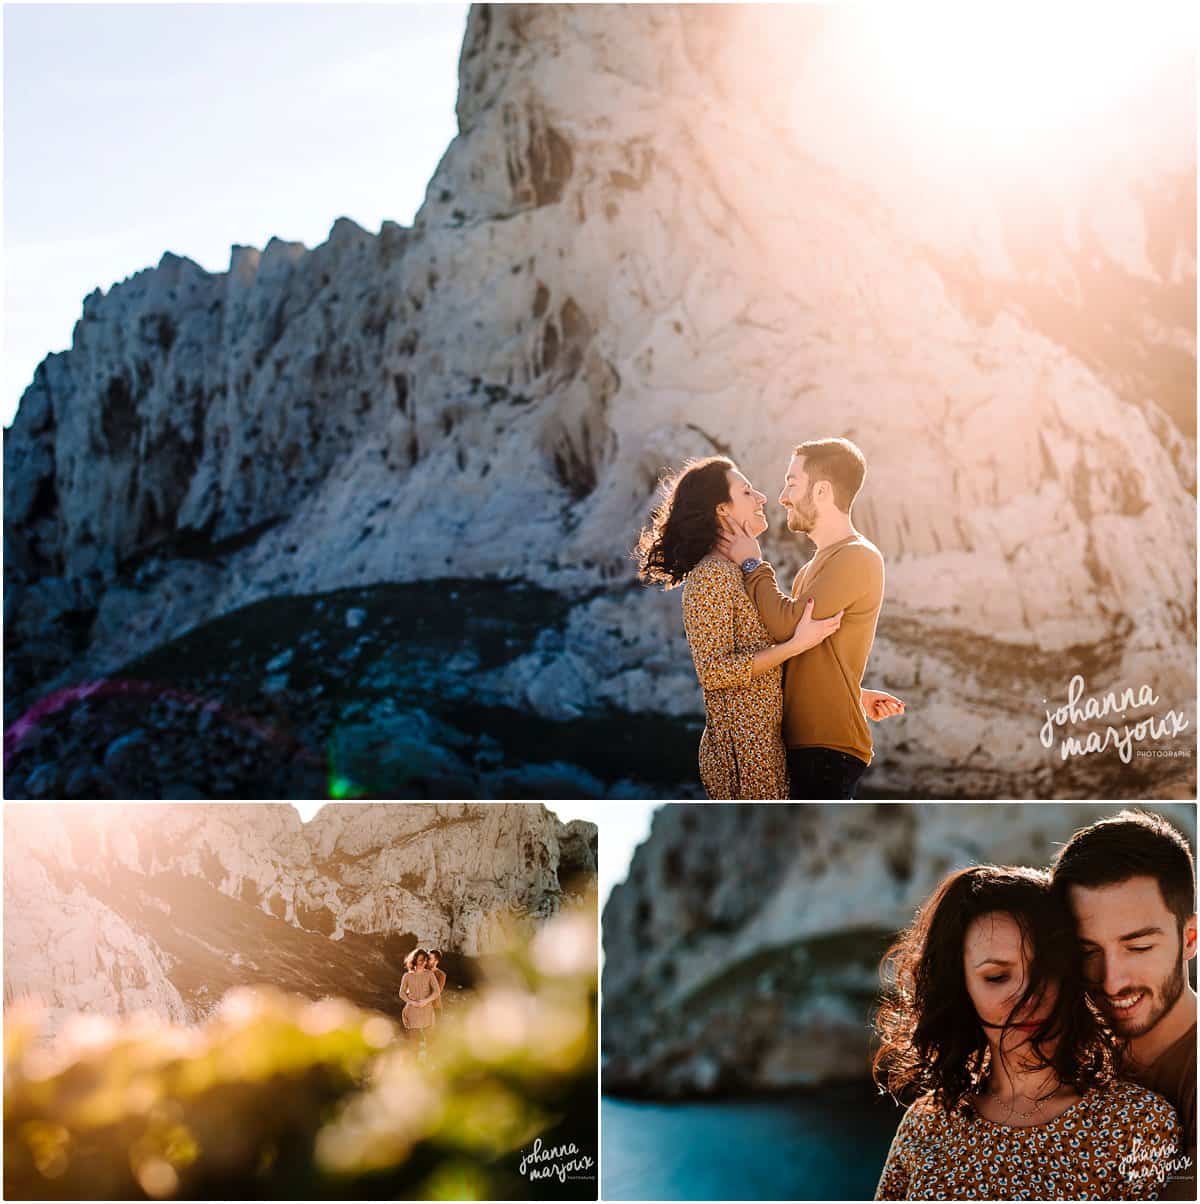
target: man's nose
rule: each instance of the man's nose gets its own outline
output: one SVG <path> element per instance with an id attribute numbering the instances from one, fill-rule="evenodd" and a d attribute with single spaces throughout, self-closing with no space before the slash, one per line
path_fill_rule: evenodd
<path id="1" fill-rule="evenodd" d="M 786 505 L 788 493 L 788 491 L 786 488 L 782 490 L 779 496 L 778 501 L 780 505 Z"/>
<path id="2" fill-rule="evenodd" d="M 1116 997 L 1132 983 L 1125 958 L 1110 955 L 1103 958 L 1102 975 L 1103 989 L 1108 996 Z"/>

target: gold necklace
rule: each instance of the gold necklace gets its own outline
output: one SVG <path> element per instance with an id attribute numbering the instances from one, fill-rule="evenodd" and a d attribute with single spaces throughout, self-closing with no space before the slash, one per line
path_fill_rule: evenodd
<path id="1" fill-rule="evenodd" d="M 1043 1111 L 1042 1100 L 1028 1097 L 1034 1105 L 1032 1110 L 1026 1112 L 1016 1111 L 1015 1102 L 1020 1096 L 1014 1096 L 1013 1103 L 1007 1105 L 1008 1109 L 1008 1120 L 1015 1116 L 1024 1120 L 1030 1119 Z M 999 1101 L 1001 1098 L 999 1092 L 988 1088 L 984 1093 Z"/>

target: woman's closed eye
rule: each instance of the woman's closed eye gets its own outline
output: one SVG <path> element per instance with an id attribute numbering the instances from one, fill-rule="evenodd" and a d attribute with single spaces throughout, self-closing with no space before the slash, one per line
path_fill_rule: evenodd
<path id="1" fill-rule="evenodd" d="M 985 981 L 995 984 L 1007 982 L 1009 978 L 1008 974 L 1003 974 L 993 977 L 985 976 Z"/>

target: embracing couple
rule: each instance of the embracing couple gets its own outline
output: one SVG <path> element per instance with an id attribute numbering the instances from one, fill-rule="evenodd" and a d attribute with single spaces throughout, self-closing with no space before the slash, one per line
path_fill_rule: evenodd
<path id="1" fill-rule="evenodd" d="M 762 558 L 757 538 L 767 528 L 766 501 L 728 457 L 691 460 L 665 484 L 665 496 L 640 536 L 636 552 L 641 580 L 671 589 L 682 583 L 685 630 L 704 698 L 706 722 L 699 749 L 700 777 L 709 799 L 852 799 L 874 751 L 868 723 L 901 714 L 905 704 L 888 693 L 861 688 L 883 598 L 884 566 L 879 550 L 853 527 L 850 510 L 865 478 L 866 462 L 860 449 L 847 439 L 827 438 L 795 446 L 778 501 L 786 512 L 788 529 L 809 536 L 817 551 L 795 577 L 790 595 L 780 592 L 773 567 Z"/>
<path id="2" fill-rule="evenodd" d="M 423 1040 L 425 1031 L 436 1024 L 437 1013 L 442 1007 L 441 999 L 447 979 L 445 972 L 440 969 L 441 953 L 435 949 L 429 950 L 419 947 L 411 951 L 404 960 L 405 972 L 400 983 L 399 996 L 404 1002 L 402 1021 L 405 1030 L 419 1034 Z"/>
<path id="3" fill-rule="evenodd" d="M 875 1076 L 882 1089 L 911 1101 L 892 1143 L 876 1193 L 876 1199 L 1196 1199 L 1196 999 L 1186 966 L 1197 950 L 1194 861 L 1186 840 L 1160 816 L 1127 810 L 1074 833 L 1047 871 L 985 864 L 952 873 L 938 886 L 884 960 L 893 982 L 876 1016 Z"/>

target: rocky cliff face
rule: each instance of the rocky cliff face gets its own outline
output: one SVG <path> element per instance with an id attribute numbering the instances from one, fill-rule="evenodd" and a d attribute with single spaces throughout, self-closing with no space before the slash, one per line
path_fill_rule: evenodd
<path id="1" fill-rule="evenodd" d="M 460 60 L 459 125 L 411 231 L 387 222 L 377 237 L 342 219 L 322 246 L 235 247 L 228 273 L 210 274 L 175 256 L 86 301 L 71 350 L 42 362 L 4 444 L 9 705 L 24 705 L 54 684 L 111 671 L 204 621 L 267 597 L 454 576 L 534 581 L 568 600 L 566 618 L 477 683 L 551 722 L 601 713 L 696 715 L 701 703 L 681 633 L 677 599 L 634 587 L 628 553 L 663 468 L 692 454 L 728 451 L 770 493 L 796 439 L 837 432 L 859 441 L 872 466 L 856 520 L 888 558 L 888 599 L 869 676 L 909 700 L 908 717 L 880 732 L 874 787 L 928 794 L 1129 792 L 1116 761 L 1064 767 L 1037 743 L 1044 699 L 1060 700 L 1076 671 L 1096 690 L 1152 683 L 1163 705 L 1194 712 L 1195 84 L 1188 71 L 1166 74 L 1089 144 L 1089 159 L 1047 166 L 1039 187 L 1004 187 L 980 146 L 984 186 L 930 179 L 866 150 L 875 113 L 841 104 L 841 125 L 823 117 L 853 75 L 854 46 L 837 43 L 837 18 L 726 6 L 478 6 L 471 10 Z M 790 572 L 803 555 L 777 519 L 765 547 Z M 1179 777 L 1178 761 L 1142 767 Z"/>
<path id="2" fill-rule="evenodd" d="M 5 810 L 5 1003 L 31 998 L 46 1007 L 51 1029 L 73 1012 L 125 1013 L 145 1008 L 178 1021 L 200 1019 L 230 986 L 264 982 L 309 995 L 338 994 L 393 1012 L 401 958 L 416 941 L 447 952 L 459 982 L 470 978 L 470 961 L 504 950 L 513 935 L 557 913 L 566 898 L 585 894 L 596 875 L 596 828 L 579 820 L 563 825 L 540 805 L 327 805 L 306 825 L 290 804 L 200 805 L 90 807 L 10 806 Z"/>
<path id="3" fill-rule="evenodd" d="M 604 1090 L 663 1096 L 754 1089 L 783 1089 L 869 1079 L 869 1017 L 879 997 L 879 961 L 889 942 L 948 871 L 979 862 L 1044 866 L 1073 831 L 1119 808 L 1089 804 L 1015 804 L 733 805 L 677 804 L 657 810 L 649 838 L 635 853 L 627 880 L 614 888 L 603 914 L 604 951 L 602 1042 Z M 1196 845 L 1196 811 L 1191 803 L 1156 807 Z"/>

